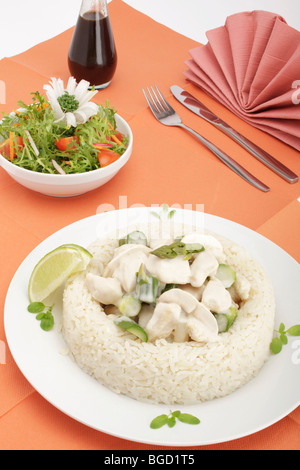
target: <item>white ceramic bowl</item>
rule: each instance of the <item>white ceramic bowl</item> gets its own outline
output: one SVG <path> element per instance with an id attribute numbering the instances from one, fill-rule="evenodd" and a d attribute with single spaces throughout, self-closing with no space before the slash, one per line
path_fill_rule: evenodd
<path id="1" fill-rule="evenodd" d="M 133 139 L 131 128 L 125 120 L 116 114 L 115 117 L 117 126 L 117 130 L 129 137 L 128 142 L 128 147 L 122 156 L 115 162 L 103 168 L 83 173 L 66 175 L 54 174 L 45 174 L 21 168 L 13 164 L 0 154 L 0 164 L 5 171 L 16 181 L 23 186 L 32 190 L 49 196 L 64 197 L 69 197 L 83 194 L 99 187 L 111 180 L 128 161 L 132 153 Z"/>

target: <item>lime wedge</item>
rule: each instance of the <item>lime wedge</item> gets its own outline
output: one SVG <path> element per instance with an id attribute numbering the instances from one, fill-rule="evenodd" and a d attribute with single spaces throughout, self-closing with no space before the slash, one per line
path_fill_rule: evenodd
<path id="1" fill-rule="evenodd" d="M 86 268 L 92 256 L 86 249 L 78 245 L 70 244 L 66 244 L 59 247 L 45 255 L 36 265 L 30 277 L 28 288 L 28 293 L 30 302 L 41 302 L 57 289 L 69 276 L 77 272 L 82 271 Z"/>

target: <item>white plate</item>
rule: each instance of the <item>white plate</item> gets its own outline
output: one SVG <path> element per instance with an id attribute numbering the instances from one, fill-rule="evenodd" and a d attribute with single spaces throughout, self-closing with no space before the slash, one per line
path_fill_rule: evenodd
<path id="1" fill-rule="evenodd" d="M 27 286 L 32 269 L 43 255 L 63 243 L 76 243 L 86 247 L 100 235 L 111 232 L 113 228 L 136 222 L 148 221 L 152 210 L 148 208 L 134 208 L 126 210 L 109 212 L 84 219 L 64 228 L 43 241 L 23 262 L 14 276 L 8 291 L 5 306 L 5 328 L 8 345 L 18 366 L 31 385 L 49 402 L 67 415 L 92 428 L 122 438 L 138 442 L 173 447 L 207 445 L 240 438 L 263 429 L 283 418 L 300 404 L 300 339 L 289 337 L 289 342 L 279 355 L 272 356 L 256 378 L 229 396 L 198 405 L 171 407 L 197 416 L 202 422 L 194 426 L 178 422 L 172 429 L 166 426 L 154 431 L 149 426 L 153 418 L 163 413 L 169 414 L 170 406 L 145 404 L 111 392 L 87 375 L 67 356 L 60 354 L 65 345 L 57 327 L 49 333 L 42 331 L 34 315 L 27 312 L 28 301 Z M 300 287 L 300 275 L 298 263 L 279 247 L 262 236 L 247 228 L 216 216 L 185 210 L 177 209 L 174 218 L 175 222 L 202 225 L 206 228 L 223 235 L 244 246 L 263 265 L 273 284 L 277 301 L 276 327 L 283 321 L 287 327 L 299 323 Z M 62 307 L 58 305 L 57 311 Z"/>

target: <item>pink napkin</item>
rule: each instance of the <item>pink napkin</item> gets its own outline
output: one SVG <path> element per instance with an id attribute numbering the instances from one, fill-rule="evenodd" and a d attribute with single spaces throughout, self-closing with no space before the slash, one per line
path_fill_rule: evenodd
<path id="1" fill-rule="evenodd" d="M 266 11 L 254 11 L 235 14 L 227 18 L 225 25 L 207 32 L 208 44 L 200 46 L 189 51 L 191 58 L 185 62 L 189 69 L 183 73 L 187 79 L 197 85 L 245 121 L 254 126 L 270 134 L 300 151 L 300 32 L 287 25 L 284 19 L 277 15 Z"/>

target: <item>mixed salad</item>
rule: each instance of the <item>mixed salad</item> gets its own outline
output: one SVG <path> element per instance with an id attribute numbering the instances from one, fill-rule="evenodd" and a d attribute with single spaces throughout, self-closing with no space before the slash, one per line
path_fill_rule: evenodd
<path id="1" fill-rule="evenodd" d="M 89 83 L 83 80 L 79 84 L 71 77 L 65 90 L 62 80 L 52 79 L 51 84 L 44 87 L 47 97 L 37 92 L 32 93 L 32 103 L 28 105 L 21 101 L 17 102 L 20 109 L 10 114 L 5 114 L 0 124 L 0 152 L 3 156 L 14 164 L 26 169 L 37 172 L 55 174 L 70 174 L 86 172 L 104 167 L 116 161 L 126 150 L 129 138 L 116 130 L 115 110 L 109 106 L 108 102 L 103 106 L 90 101 L 97 92 L 89 89 Z"/>

